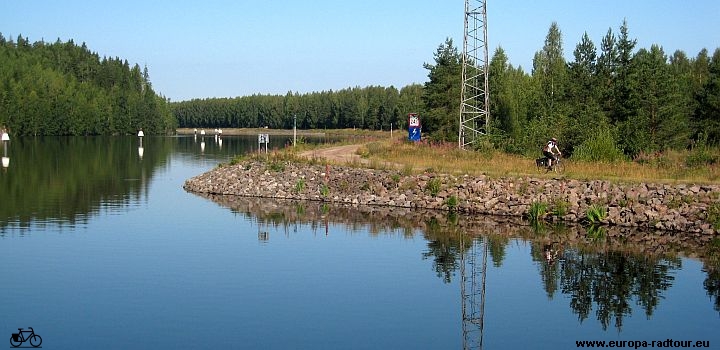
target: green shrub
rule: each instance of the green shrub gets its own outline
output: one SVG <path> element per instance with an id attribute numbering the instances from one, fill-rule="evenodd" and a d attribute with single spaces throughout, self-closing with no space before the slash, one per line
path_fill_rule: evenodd
<path id="1" fill-rule="evenodd" d="M 606 129 L 601 129 L 588 139 L 575 148 L 571 158 L 576 160 L 596 162 L 599 161 L 614 162 L 626 159 L 621 149 L 618 149 L 617 144 L 610 130 Z"/>
<path id="2" fill-rule="evenodd" d="M 483 138 L 478 141 L 474 143 L 474 150 L 484 157 L 485 158 L 491 158 L 494 153 L 496 149 L 494 144 L 489 140 L 487 138 Z"/>
<path id="3" fill-rule="evenodd" d="M 320 189 L 320 192 L 323 197 L 328 197 L 329 193 L 329 187 L 325 184 L 323 184 Z"/>
<path id="4" fill-rule="evenodd" d="M 717 162 L 717 157 L 712 154 L 709 149 L 707 145 L 707 135 L 701 134 L 690 152 L 686 160 L 686 165 L 689 167 L 699 167 L 714 164 Z"/>

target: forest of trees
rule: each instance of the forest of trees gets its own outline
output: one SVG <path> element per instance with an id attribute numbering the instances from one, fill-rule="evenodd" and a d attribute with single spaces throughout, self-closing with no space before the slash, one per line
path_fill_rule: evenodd
<path id="1" fill-rule="evenodd" d="M 406 124 L 406 113 L 422 110 L 422 85 L 416 84 L 407 86 L 399 90 L 392 86 L 387 88 L 378 86 L 348 88 L 337 91 L 327 91 L 303 94 L 289 92 L 285 95 L 257 95 L 233 98 L 210 98 L 171 103 L 171 107 L 180 127 L 217 127 L 248 128 L 263 127 L 288 129 L 293 127 L 294 120 L 297 119 L 297 127 L 303 129 L 321 129 L 354 128 L 378 130 L 389 130 L 392 122 L 393 129 Z"/>
<path id="2" fill-rule="evenodd" d="M 543 141 L 550 137 L 557 137 L 564 152 L 591 159 L 598 158 L 612 160 L 671 149 L 686 149 L 700 142 L 710 145 L 720 144 L 720 47 L 711 55 L 704 49 L 693 58 L 679 50 L 669 56 L 657 45 L 638 49 L 624 20 L 617 34 L 610 28 L 597 46 L 586 33 L 575 47 L 573 61 L 565 62 L 561 30 L 555 22 L 551 24 L 543 46 L 534 56 L 532 71 L 526 74 L 521 67 L 513 67 L 501 46 L 496 49 L 489 64 L 491 126 L 488 139 L 495 147 L 511 153 L 536 154 Z M 290 128 L 296 116 L 299 128 L 351 128 L 384 129 L 405 127 L 407 113 L 419 113 L 423 122 L 423 133 L 438 141 L 456 141 L 458 133 L 462 55 L 450 38 L 434 52 L 434 64 L 425 64 L 429 80 L 422 85 L 411 85 L 401 88 L 359 87 L 337 91 L 279 96 L 258 95 L 225 99 L 205 99 L 172 103 L 171 108 L 181 127 L 253 127 Z"/>
<path id="3" fill-rule="evenodd" d="M 705 48 L 691 59 L 683 51 L 676 51 L 670 57 L 657 45 L 636 50 L 636 40 L 630 38 L 627 22 L 623 22 L 617 35 L 610 29 L 600 42 L 600 51 L 586 33 L 574 49 L 574 61 L 566 62 L 563 57 L 562 35 L 556 23 L 551 25 L 542 49 L 534 55 L 532 73 L 528 75 L 508 64 L 508 59 L 501 48 L 495 52 L 490 63 L 490 108 L 496 140 L 506 149 L 519 152 L 537 145 L 545 138 L 553 136 L 559 138 L 567 153 L 574 153 L 587 159 L 598 158 L 612 160 L 623 155 L 633 157 L 639 154 L 692 147 L 698 142 L 717 145 L 720 140 L 720 48 L 716 49 L 711 58 Z"/>
<path id="4" fill-rule="evenodd" d="M 0 123 L 17 135 L 57 135 L 130 134 L 142 129 L 149 133 L 163 133 L 178 127 L 292 128 L 295 119 L 300 129 L 356 128 L 382 130 L 406 128 L 407 113 L 420 113 L 425 137 L 437 141 L 457 142 L 462 55 L 450 38 L 440 44 L 434 54 L 434 62 L 425 64 L 429 79 L 423 84 L 412 84 L 401 88 L 376 86 L 348 88 L 336 91 L 198 99 L 170 103 L 152 90 L 147 70 L 117 58 L 102 58 L 72 41 L 49 44 L 42 41 L 32 44 L 20 35 L 15 42 L 0 36 Z M 558 137 L 563 152 L 579 159 L 610 160 L 632 158 L 641 154 L 709 145 L 720 146 L 720 47 L 712 53 L 704 49 L 692 57 L 679 50 L 669 55 L 658 45 L 637 49 L 637 40 L 632 38 L 625 20 L 617 33 L 610 28 L 597 46 L 587 34 L 578 39 L 570 63 L 565 60 L 562 34 L 556 22 L 551 24 L 542 48 L 536 52 L 530 73 L 512 65 L 501 46 L 495 50 L 489 63 L 490 126 L 487 140 L 480 147 L 490 146 L 510 153 L 536 155 L 541 144 L 549 137 Z"/>
<path id="5" fill-rule="evenodd" d="M 142 128 L 146 133 L 157 134 L 174 130 L 175 122 L 165 99 L 154 92 L 150 83 L 147 69 L 141 69 L 137 64 L 131 67 L 126 60 L 115 58 L 102 58 L 88 50 L 84 43 L 80 47 L 71 40 L 63 43 L 59 39 L 52 44 L 41 41 L 32 44 L 20 35 L 15 41 L 7 39 L 0 34 L 0 126 L 8 129 L 15 135 L 100 135 L 133 134 Z"/>

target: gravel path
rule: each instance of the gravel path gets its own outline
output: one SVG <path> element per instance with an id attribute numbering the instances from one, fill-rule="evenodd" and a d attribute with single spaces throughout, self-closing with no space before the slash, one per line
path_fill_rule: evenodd
<path id="1" fill-rule="evenodd" d="M 331 162 L 341 164 L 357 162 L 364 163 L 368 161 L 360 157 L 356 152 L 362 145 L 357 144 L 353 145 L 347 145 L 318 149 L 304 152 L 300 154 L 302 157 L 311 158 L 324 158 Z"/>

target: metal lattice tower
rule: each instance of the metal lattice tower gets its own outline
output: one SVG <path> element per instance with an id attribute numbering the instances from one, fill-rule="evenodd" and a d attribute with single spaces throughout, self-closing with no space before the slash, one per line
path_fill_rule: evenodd
<path id="1" fill-rule="evenodd" d="M 459 147 L 463 149 L 473 144 L 483 135 L 487 134 L 490 119 L 489 108 L 488 65 L 487 28 L 486 0 L 465 0 L 465 16 L 462 67 L 462 79 L 459 136 Z"/>
<path id="2" fill-rule="evenodd" d="M 483 348 L 485 296 L 488 252 L 488 237 L 484 236 L 481 240 L 476 238 L 470 237 L 463 233 L 461 238 L 462 246 L 466 247 L 465 241 L 470 240 L 466 248 L 461 255 L 461 261 L 460 265 L 461 273 L 462 324 L 463 340 L 463 349 L 467 350 L 471 349 L 476 350 Z"/>

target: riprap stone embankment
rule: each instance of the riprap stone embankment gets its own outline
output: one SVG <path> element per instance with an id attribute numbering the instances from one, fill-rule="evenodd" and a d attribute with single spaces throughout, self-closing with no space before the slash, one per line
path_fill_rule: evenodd
<path id="1" fill-rule="evenodd" d="M 470 214 L 513 216 L 525 216 L 534 202 L 547 204 L 548 210 L 556 213 L 555 220 L 578 222 L 585 220 L 589 206 L 594 205 L 604 207 L 608 215 L 601 222 L 608 225 L 632 226 L 684 232 L 695 235 L 713 236 L 718 233 L 710 222 L 708 210 L 717 204 L 720 197 L 720 187 L 713 185 L 631 183 L 625 184 L 606 181 L 583 181 L 562 178 L 546 179 L 527 177 L 492 178 L 487 176 L 460 176 L 426 173 L 406 176 L 399 171 L 293 163 L 247 161 L 239 164 L 222 166 L 187 180 L 183 186 L 186 190 L 199 193 L 307 200 L 363 205 L 374 205 L 445 210 L 451 209 Z"/>

